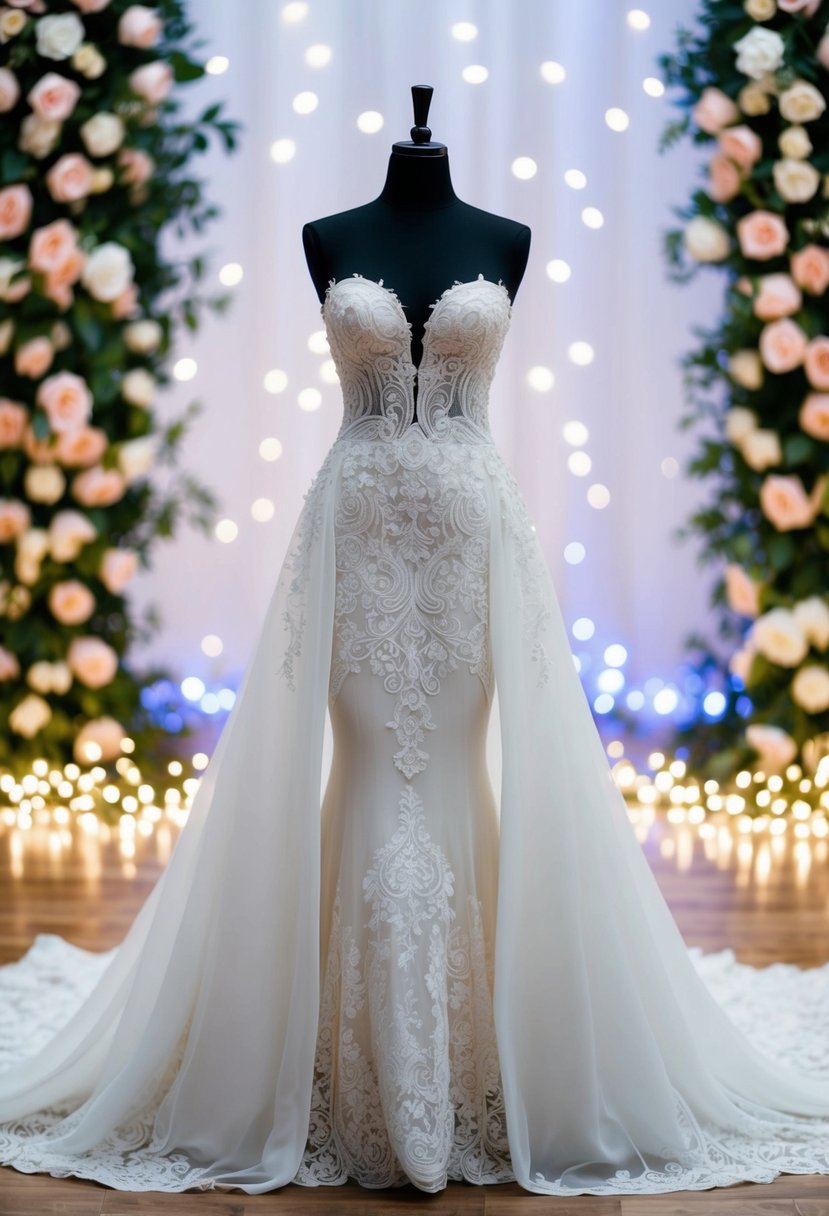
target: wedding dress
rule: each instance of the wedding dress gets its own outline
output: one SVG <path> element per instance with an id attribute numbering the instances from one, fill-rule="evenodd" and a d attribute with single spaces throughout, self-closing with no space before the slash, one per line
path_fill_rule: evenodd
<path id="1" fill-rule="evenodd" d="M 119 947 L 100 955 L 42 933 L 22 960 L 0 968 L 3 1070 L 0 1074 L 0 1161 L 22 1171 L 85 1177 L 127 1190 L 233 1189 L 256 1193 L 289 1183 L 442 1188 L 450 1178 L 482 1183 L 513 1180 L 534 1193 L 603 1195 L 701 1189 L 792 1173 L 829 1173 L 829 968 L 741 967 L 730 950 L 707 955 L 686 946 L 658 887 L 615 783 L 576 669 L 553 586 L 520 491 L 493 442 L 487 415 L 489 390 L 513 311 L 505 286 L 484 278 L 453 282 L 431 308 L 419 368 L 411 358 L 411 327 L 394 290 L 358 274 L 331 282 L 321 309 L 343 396 L 343 423 L 308 490 L 244 680 L 168 863 Z"/>

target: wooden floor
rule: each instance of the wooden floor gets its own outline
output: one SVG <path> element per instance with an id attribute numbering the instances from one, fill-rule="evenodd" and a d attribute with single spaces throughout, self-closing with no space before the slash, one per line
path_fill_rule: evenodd
<path id="1" fill-rule="evenodd" d="M 342 1213 L 346 1216 L 426 1212 L 443 1216 L 684 1216 L 829 1216 L 829 1177 L 781 1176 L 768 1184 L 744 1184 L 712 1190 L 612 1199 L 584 1196 L 567 1199 L 531 1194 L 515 1184 L 483 1187 L 454 1183 L 434 1196 L 410 1187 L 369 1191 L 354 1183 L 339 1187 L 306 1188 L 292 1185 L 255 1197 L 242 1192 L 126 1193 L 76 1179 L 58 1179 L 0 1168 L 0 1216 L 114 1216 L 127 1213 L 222 1216 Z M 829 961 L 829 840 L 796 840 L 792 834 L 742 833 L 725 816 L 715 829 L 670 824 L 663 815 L 644 811 L 636 831 L 687 942 L 707 951 L 731 947 L 740 961 L 760 965 L 779 960 L 809 967 Z M 114 830 L 91 836 L 78 828 L 0 827 L 0 964 L 20 958 L 38 932 L 58 933 L 86 949 L 105 949 L 119 942 L 164 865 L 175 842 L 177 828 L 164 821 L 149 835 L 122 836 Z"/>

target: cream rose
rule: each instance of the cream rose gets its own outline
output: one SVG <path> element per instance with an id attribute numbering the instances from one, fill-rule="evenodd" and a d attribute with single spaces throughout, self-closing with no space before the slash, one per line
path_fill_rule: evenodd
<path id="1" fill-rule="evenodd" d="M 108 715 L 88 720 L 75 737 L 73 744 L 73 755 L 78 764 L 110 761 L 117 758 L 122 754 L 121 742 L 127 735 L 120 722 Z"/>
<path id="2" fill-rule="evenodd" d="M 733 444 L 738 445 L 742 444 L 747 436 L 754 431 L 757 425 L 757 417 L 754 412 L 744 407 L 733 407 L 727 410 L 725 417 L 725 435 Z"/>
<path id="3" fill-rule="evenodd" d="M 117 548 L 107 548 L 104 553 L 101 562 L 99 573 L 101 580 L 106 588 L 113 594 L 119 594 L 133 577 L 138 568 L 138 556 L 137 551 Z"/>
<path id="4" fill-rule="evenodd" d="M 95 596 L 86 584 L 76 579 L 69 579 L 54 584 L 49 591 L 48 600 L 49 609 L 58 622 L 65 625 L 79 624 L 89 619 L 96 607 Z"/>
<path id="5" fill-rule="evenodd" d="M 81 93 L 80 85 L 54 72 L 49 72 L 40 79 L 28 93 L 27 98 L 34 112 L 40 119 L 61 122 L 68 118 L 74 110 Z"/>
<path id="6" fill-rule="evenodd" d="M 107 506 L 121 499 L 126 491 L 127 484 L 120 470 L 113 468 L 104 468 L 100 465 L 94 465 L 77 474 L 73 479 L 71 486 L 71 494 L 84 506 Z"/>
<path id="7" fill-rule="evenodd" d="M 81 377 L 71 372 L 64 371 L 52 375 L 42 382 L 37 391 L 37 400 L 47 414 L 51 429 L 58 432 L 74 429 L 86 423 L 92 410 L 92 397 L 87 384 Z"/>
<path id="8" fill-rule="evenodd" d="M 72 63 L 74 69 L 88 79 L 98 79 L 106 69 L 107 62 L 97 46 L 90 43 L 85 43 L 80 46 L 73 56 Z"/>
<path id="9" fill-rule="evenodd" d="M 726 597 L 729 607 L 735 612 L 743 616 L 756 617 L 759 611 L 759 595 L 760 585 L 750 578 L 742 567 L 735 563 L 727 563 L 724 572 Z"/>
<path id="10" fill-rule="evenodd" d="M 814 148 L 806 129 L 800 125 L 793 125 L 784 130 L 778 138 L 778 146 L 784 158 L 795 160 L 801 160 L 807 158 Z"/>
<path id="11" fill-rule="evenodd" d="M 0 450 L 19 447 L 22 442 L 23 433 L 28 416 L 28 412 L 24 405 L 6 398 L 0 398 Z"/>
<path id="12" fill-rule="evenodd" d="M 6 498 L 0 498 L 0 543 L 7 543 L 14 540 L 29 527 L 31 517 L 29 507 L 18 499 Z"/>
<path id="13" fill-rule="evenodd" d="M 163 22 L 156 10 L 142 5 L 131 5 L 122 15 L 118 24 L 118 38 L 121 44 L 147 49 L 156 45 L 163 30 Z"/>
<path id="14" fill-rule="evenodd" d="M 802 304 L 802 296 L 800 290 L 789 275 L 784 273 L 764 275 L 759 280 L 760 291 L 753 301 L 754 314 L 761 320 L 768 321 L 779 319 L 798 311 Z"/>
<path id="15" fill-rule="evenodd" d="M 781 254 L 787 249 L 789 236 L 788 229 L 780 216 L 766 210 L 755 210 L 742 218 L 737 224 L 737 235 L 741 250 L 745 257 L 757 260 L 766 260 Z"/>
<path id="16" fill-rule="evenodd" d="M 823 713 L 829 706 L 829 670 L 822 665 L 811 663 L 801 668 L 797 673 L 792 681 L 791 688 L 792 696 L 795 702 L 809 713 L 814 714 Z"/>
<path id="17" fill-rule="evenodd" d="M 14 707 L 9 715 L 8 722 L 10 729 L 27 738 L 32 738 L 47 724 L 52 715 L 52 711 L 48 703 L 41 697 L 34 693 L 27 695 Z"/>
<path id="18" fill-rule="evenodd" d="M 744 438 L 741 450 L 746 463 L 757 471 L 780 464 L 782 460 L 782 450 L 777 432 L 765 428 L 754 430 Z"/>
<path id="19" fill-rule="evenodd" d="M 145 409 L 152 405 L 156 391 L 156 379 L 144 368 L 134 368 L 125 373 L 121 382 L 121 394 L 128 403 Z"/>
<path id="20" fill-rule="evenodd" d="M 793 203 L 802 203 L 812 198 L 819 188 L 821 180 L 820 173 L 806 160 L 784 159 L 776 162 L 773 167 L 773 177 L 776 189 L 785 201 Z"/>
<path id="21" fill-rule="evenodd" d="M 829 645 L 829 606 L 823 597 L 815 595 L 807 598 L 796 603 L 793 608 L 793 614 L 798 625 L 814 647 L 819 650 L 825 650 Z"/>
<path id="22" fill-rule="evenodd" d="M 116 651 L 107 643 L 101 639 L 93 636 L 74 637 L 68 647 L 67 658 L 71 671 L 77 679 L 88 687 L 99 688 L 111 683 L 117 671 L 118 659 Z"/>
<path id="23" fill-rule="evenodd" d="M 776 11 L 776 0 L 745 0 L 744 9 L 749 16 L 753 19 L 760 22 L 769 20 L 773 17 Z"/>
<path id="24" fill-rule="evenodd" d="M 27 18 L 24 13 L 10 9 L 0 10 L 0 43 L 4 43 L 19 34 L 27 24 Z"/>
<path id="25" fill-rule="evenodd" d="M 72 672 L 64 661 L 51 662 L 44 660 L 40 660 L 31 665 L 26 674 L 27 683 L 37 692 L 44 694 L 53 692 L 61 696 L 67 692 L 72 683 Z"/>
<path id="26" fill-rule="evenodd" d="M 89 154 L 97 157 L 110 155 L 118 149 L 123 141 L 125 133 L 124 123 L 118 115 L 101 110 L 81 125 L 80 133 L 85 146 Z"/>
<path id="27" fill-rule="evenodd" d="M 829 441 L 829 394 L 821 393 L 810 393 L 804 400 L 799 410 L 798 417 L 799 424 L 806 433 L 817 439 L 824 441 Z"/>
<path id="28" fill-rule="evenodd" d="M 150 434 L 122 442 L 118 452 L 119 467 L 126 481 L 130 483 L 148 474 L 154 465 L 158 447 L 158 435 Z"/>
<path id="29" fill-rule="evenodd" d="M 804 80 L 796 80 L 793 84 L 781 92 L 779 99 L 779 107 L 782 117 L 792 123 L 801 123 L 815 120 L 821 116 L 826 106 L 825 100 L 822 94 L 814 85 Z"/>
<path id="30" fill-rule="evenodd" d="M 771 724 L 751 723 L 746 727 L 745 734 L 746 741 L 758 753 L 764 769 L 771 772 L 780 772 L 793 761 L 797 754 L 797 744 L 789 734 L 780 728 Z"/>
<path id="31" fill-rule="evenodd" d="M 83 545 L 95 539 L 97 535 L 97 530 L 87 516 L 75 509 L 66 509 L 56 513 L 49 524 L 49 540 L 51 556 L 57 561 L 68 562 L 74 560 L 80 552 Z"/>
<path id="32" fill-rule="evenodd" d="M 768 323 L 764 326 L 759 339 L 759 348 L 764 365 L 771 371 L 777 374 L 785 373 L 801 365 L 807 352 L 808 339 L 800 326 L 788 317 Z"/>
<path id="33" fill-rule="evenodd" d="M 10 585 L 6 579 L 0 582 L 0 616 L 4 616 L 8 619 L 15 620 L 19 619 L 27 612 L 31 605 L 31 593 L 28 587 L 20 584 Z"/>
<path id="34" fill-rule="evenodd" d="M 57 465 L 43 464 L 33 464 L 26 469 L 24 480 L 24 489 L 29 501 L 49 504 L 53 504 L 61 498 L 65 490 L 66 480 L 62 471 Z"/>
<path id="35" fill-rule="evenodd" d="M 764 375 L 762 361 L 757 350 L 743 349 L 735 352 L 729 357 L 728 370 L 730 375 L 734 382 L 750 390 L 756 390 L 761 387 Z"/>
<path id="36" fill-rule="evenodd" d="M 730 241 L 726 230 L 715 221 L 703 216 L 696 216 L 685 226 L 684 241 L 686 248 L 693 258 L 700 262 L 714 262 L 721 261 L 728 255 L 730 248 Z"/>
<path id="37" fill-rule="evenodd" d="M 49 537 L 46 529 L 37 527 L 30 527 L 17 538 L 17 550 L 31 560 L 38 562 L 42 561 L 49 551 Z"/>
<path id="38" fill-rule="evenodd" d="M 103 193 L 112 188 L 115 179 L 113 171 L 108 165 L 94 168 L 91 192 L 96 194 Z"/>
<path id="39" fill-rule="evenodd" d="M 84 25 L 75 13 L 61 13 L 40 18 L 36 24 L 37 53 L 43 57 L 58 60 L 69 58 L 81 43 L 84 36 Z"/>
<path id="40" fill-rule="evenodd" d="M 162 60 L 155 60 L 136 69 L 131 73 L 128 79 L 132 91 L 150 105 L 156 105 L 166 98 L 173 86 L 173 72 L 170 64 Z"/>
<path id="41" fill-rule="evenodd" d="M 110 241 L 98 245 L 88 256 L 81 280 L 91 295 L 100 301 L 111 301 L 118 297 L 128 286 L 133 279 L 134 267 L 128 250 L 123 245 Z"/>
<path id="42" fill-rule="evenodd" d="M 43 159 L 51 153 L 55 146 L 61 133 L 61 125 L 59 121 L 42 119 L 35 114 L 29 114 L 22 120 L 18 148 L 37 159 Z"/>
<path id="43" fill-rule="evenodd" d="M 763 512 L 780 532 L 812 526 L 818 508 L 820 483 L 816 483 L 811 496 L 807 495 L 800 477 L 788 475 L 769 474 L 762 483 L 759 494 L 760 505 Z"/>
<path id="44" fill-rule="evenodd" d="M 809 649 L 808 641 L 791 611 L 783 607 L 776 607 L 756 618 L 752 626 L 751 635 L 759 652 L 772 662 L 781 666 L 795 667 L 803 660 Z"/>
<path id="45" fill-rule="evenodd" d="M 829 337 L 820 335 L 812 339 L 806 347 L 804 359 L 804 367 L 808 380 L 814 388 L 822 390 L 829 389 Z"/>
<path id="46" fill-rule="evenodd" d="M 816 295 L 822 295 L 829 286 L 829 252 L 822 247 L 811 244 L 790 255 L 790 262 L 792 277 L 799 286 L 810 293 Z"/>
<path id="47" fill-rule="evenodd" d="M 738 70 L 754 79 L 760 79 L 768 72 L 774 72 L 781 66 L 784 56 L 784 43 L 782 37 L 776 31 L 755 27 L 734 44 L 734 49 L 737 53 L 736 65 Z"/>
<path id="48" fill-rule="evenodd" d="M 123 333 L 125 344 L 131 352 L 144 354 L 153 352 L 160 344 L 163 336 L 163 331 L 159 323 L 150 319 L 134 321 L 125 327 Z"/>

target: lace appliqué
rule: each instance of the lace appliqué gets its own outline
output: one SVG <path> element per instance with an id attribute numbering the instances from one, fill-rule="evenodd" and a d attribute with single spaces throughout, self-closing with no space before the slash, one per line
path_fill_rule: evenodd
<path id="1" fill-rule="evenodd" d="M 437 1191 L 450 1179 L 482 1183 L 513 1180 L 492 1011 L 492 955 L 484 936 L 479 899 L 469 892 L 460 908 L 453 905 L 455 878 L 444 853 L 429 835 L 420 799 L 411 786 L 405 786 L 400 799 L 399 826 L 388 842 L 377 850 L 363 882 L 364 900 L 370 907 L 365 944 L 353 925 L 342 923 L 341 890 L 337 885 L 322 995 L 308 1143 L 295 1181 L 304 1185 L 337 1184 L 352 1176 L 367 1188 L 400 1185 L 415 1179 L 422 1190 Z"/>

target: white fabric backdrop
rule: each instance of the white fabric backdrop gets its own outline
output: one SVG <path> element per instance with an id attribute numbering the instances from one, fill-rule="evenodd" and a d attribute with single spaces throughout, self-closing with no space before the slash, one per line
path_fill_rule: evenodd
<path id="1" fill-rule="evenodd" d="M 497 2 L 451 1 L 312 0 L 302 21 L 288 23 L 279 0 L 200 0 L 190 6 L 210 53 L 229 57 L 229 70 L 192 88 L 193 109 L 223 97 L 245 125 L 241 150 L 232 158 L 215 151 L 195 166 L 224 213 L 208 235 L 215 274 L 225 262 L 240 262 L 245 272 L 229 315 L 210 319 L 195 341 L 184 338 L 176 354 L 197 359 L 198 376 L 164 395 L 164 417 L 197 395 L 206 408 L 184 448 L 183 462 L 215 489 L 240 532 L 229 545 L 182 527 L 178 539 L 159 546 L 154 569 L 135 581 L 134 603 L 158 602 L 164 629 L 136 658 L 169 662 L 176 674 L 235 684 L 246 665 L 304 493 L 340 424 L 339 388 L 318 375 L 325 356 L 309 351 L 308 338 L 322 325 L 300 238 L 303 222 L 369 201 L 382 189 L 392 142 L 410 137 L 410 85 L 428 82 L 435 90 L 429 119 L 434 138 L 448 144 L 454 188 L 463 200 L 530 224 L 533 231 L 530 259 L 493 389 L 492 422 L 497 442 L 523 490 L 555 581 L 568 629 L 579 616 L 593 618 L 597 631 L 586 643 L 572 639 L 592 699 L 605 645 L 621 641 L 629 652 L 626 689 L 657 675 L 676 678 L 686 631 L 706 622 L 711 574 L 698 570 L 693 542 L 677 547 L 670 534 L 702 497 L 702 486 L 660 470 L 666 456 L 683 464 L 694 440 L 675 425 L 683 410 L 678 355 L 690 345 L 690 324 L 705 321 L 720 307 L 720 288 L 713 273 L 686 289 L 668 284 L 661 255 L 662 230 L 673 223 L 671 203 L 683 203 L 695 178 L 696 156 L 685 146 L 659 157 L 657 135 L 676 108 L 643 92 L 642 79 L 658 74 L 655 55 L 672 45 L 676 22 L 692 19 L 693 0 L 646 6 L 651 28 L 633 31 L 619 0 Z M 571 418 L 586 423 L 592 468 L 586 477 L 569 472 L 562 426 Z M 557 380 L 551 392 L 537 392 L 526 383 L 527 370 L 537 364 L 551 367 Z M 296 141 L 296 156 L 286 164 L 273 163 L 270 143 L 286 136 Z M 596 354 L 590 366 L 575 366 L 567 356 L 572 341 L 589 341 Z M 307 66 L 305 48 L 320 43 L 331 46 L 331 62 L 321 69 Z M 365 110 L 379 110 L 385 123 L 377 134 L 362 134 L 355 120 Z M 553 283 L 544 269 L 552 258 L 564 258 L 573 269 L 568 283 Z M 307 386 L 321 389 L 322 404 L 314 413 L 300 410 L 296 395 Z M 631 117 L 627 131 L 612 131 L 603 117 L 609 106 L 621 106 Z M 284 452 L 274 463 L 261 459 L 257 446 L 266 435 L 279 438 Z M 296 93 L 311 89 L 320 97 L 313 114 L 297 114 L 292 105 Z M 268 523 L 254 521 L 249 507 L 259 497 L 271 498 L 277 508 Z M 539 172 L 521 181 L 510 170 L 516 155 L 535 158 Z M 585 496 L 594 481 L 609 487 L 610 505 L 595 510 Z M 268 394 L 262 380 L 271 367 L 287 372 L 287 389 Z M 480 31 L 472 42 L 457 41 L 449 31 L 455 21 L 473 21 Z M 485 64 L 490 74 L 483 85 L 465 83 L 461 72 L 467 64 Z M 566 80 L 549 85 L 538 69 L 548 59 L 564 65 Z M 200 652 L 202 636 L 219 634 L 225 651 L 212 660 Z M 573 540 L 586 546 L 586 558 L 575 567 L 564 560 L 564 547 Z M 584 206 L 599 207 L 606 222 L 596 231 L 579 218 Z M 587 174 L 586 188 L 571 190 L 562 176 L 573 167 Z"/>

